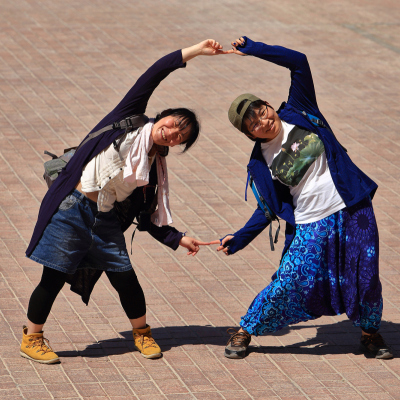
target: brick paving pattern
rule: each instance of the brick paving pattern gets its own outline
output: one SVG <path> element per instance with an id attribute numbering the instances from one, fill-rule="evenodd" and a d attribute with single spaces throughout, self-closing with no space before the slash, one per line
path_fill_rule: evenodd
<path id="1" fill-rule="evenodd" d="M 292 399 L 400 399 L 400 281 L 399 135 L 400 6 L 398 0 L 358 1 L 343 0 L 219 1 L 150 0 L 146 1 L 6 0 L 0 1 L 0 321 L 0 399 L 138 399 L 143 400 Z M 250 355 L 245 360 L 229 360 L 223 357 L 228 327 L 236 326 L 256 293 L 267 285 L 278 264 L 284 236 L 275 252 L 269 251 L 268 236 L 264 231 L 249 247 L 232 257 L 221 256 L 212 248 L 203 248 L 195 258 L 186 256 L 182 249 L 172 252 L 141 232 L 135 235 L 132 260 L 147 298 L 149 323 L 165 354 L 161 360 L 147 360 L 134 351 L 129 323 L 109 282 L 101 277 L 87 308 L 66 286 L 57 299 L 44 331 L 63 363 L 46 367 L 19 357 L 19 347 L 29 296 L 41 277 L 41 266 L 23 257 L 46 189 L 42 176 L 43 150 L 59 153 L 65 148 L 77 144 L 104 115 L 110 111 L 145 69 L 162 55 L 212 36 L 225 45 L 243 33 L 255 39 L 296 49 L 307 54 L 313 72 L 320 108 L 354 161 L 380 185 L 374 202 L 381 238 L 381 276 L 384 292 L 383 334 L 397 356 L 388 362 L 369 359 L 357 352 L 360 332 L 344 317 L 327 317 L 290 327 L 274 335 L 253 339 Z M 168 156 L 173 217 L 175 227 L 203 240 L 216 239 L 241 227 L 256 207 L 252 195 L 244 202 L 245 167 L 253 144 L 229 125 L 226 113 L 232 99 L 246 90 L 266 98 L 276 107 L 287 98 L 289 71 L 253 58 L 233 56 L 190 60 L 186 69 L 176 71 L 159 86 L 149 104 L 148 115 L 174 105 L 194 108 L 202 119 L 202 136 L 189 154 Z"/>

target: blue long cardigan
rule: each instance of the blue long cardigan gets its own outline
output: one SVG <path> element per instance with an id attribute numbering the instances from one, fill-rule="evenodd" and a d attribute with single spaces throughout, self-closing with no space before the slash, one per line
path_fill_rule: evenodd
<path id="1" fill-rule="evenodd" d="M 112 129 L 86 143 L 74 156 L 50 188 L 43 199 L 40 208 L 37 222 L 29 245 L 26 251 L 27 257 L 31 254 L 39 241 L 47 225 L 61 202 L 75 187 L 81 178 L 82 170 L 85 164 L 107 147 L 119 136 L 124 132 L 120 129 Z M 145 112 L 150 97 L 160 82 L 176 69 L 185 67 L 187 63 L 183 63 L 181 50 L 177 50 L 163 57 L 151 66 L 137 81 L 117 106 L 94 127 L 90 133 L 128 117 L 137 114 L 141 114 Z M 178 247 L 182 235 L 172 227 L 164 227 L 158 228 L 154 224 L 151 235 L 166 245 L 174 249 Z"/>
<path id="2" fill-rule="evenodd" d="M 377 188 L 377 184 L 373 181 L 356 166 L 331 131 L 328 123 L 318 108 L 311 71 L 306 56 L 302 53 L 278 46 L 272 46 L 259 42 L 254 42 L 245 36 L 246 44 L 240 51 L 290 69 L 291 75 L 291 84 L 287 102 L 282 104 L 277 113 L 282 120 L 318 134 L 324 145 L 328 164 L 335 186 L 347 207 L 352 206 L 368 196 L 372 198 Z M 295 235 L 295 223 L 293 199 L 290 193 L 289 188 L 278 181 L 272 179 L 270 171 L 262 154 L 260 141 L 256 141 L 247 167 L 260 193 L 276 215 L 286 221 L 285 244 L 282 256 L 284 255 Z M 245 226 L 235 233 L 233 238 L 229 243 L 229 252 L 233 254 L 246 246 L 269 225 L 270 221 L 266 218 L 262 210 L 258 207 Z M 322 120 L 328 128 L 315 127 L 303 111 Z"/>

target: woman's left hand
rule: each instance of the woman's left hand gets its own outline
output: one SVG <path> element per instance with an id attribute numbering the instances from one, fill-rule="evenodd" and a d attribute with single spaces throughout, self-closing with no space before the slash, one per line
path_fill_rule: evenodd
<path id="1" fill-rule="evenodd" d="M 195 256 L 200 249 L 200 247 L 198 246 L 204 245 L 208 245 L 211 243 L 207 242 L 203 242 L 193 238 L 187 236 L 183 236 L 180 241 L 179 244 L 180 246 L 184 247 L 189 250 L 187 254 L 188 255 L 190 255 Z"/>
<path id="2" fill-rule="evenodd" d="M 218 42 L 212 39 L 208 39 L 199 43 L 197 46 L 199 50 L 199 55 L 204 55 L 209 56 L 223 54 L 229 54 L 233 52 L 232 50 L 227 51 L 223 51 L 223 46 Z"/>

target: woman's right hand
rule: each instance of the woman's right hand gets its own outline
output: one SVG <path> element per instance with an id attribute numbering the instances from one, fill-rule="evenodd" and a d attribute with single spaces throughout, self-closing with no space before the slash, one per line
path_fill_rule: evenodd
<path id="1" fill-rule="evenodd" d="M 248 55 L 244 53 L 237 49 L 238 46 L 245 45 L 246 41 L 243 37 L 238 38 L 240 39 L 236 39 L 236 40 L 231 42 L 232 47 L 232 51 L 231 52 L 238 55 L 244 56 Z"/>
<path id="2" fill-rule="evenodd" d="M 193 238 L 186 236 L 182 236 L 179 243 L 180 246 L 185 247 L 188 251 L 187 255 L 190 255 L 195 256 L 201 248 L 198 246 L 204 245 L 208 245 L 212 244 L 208 242 L 203 242 Z"/>

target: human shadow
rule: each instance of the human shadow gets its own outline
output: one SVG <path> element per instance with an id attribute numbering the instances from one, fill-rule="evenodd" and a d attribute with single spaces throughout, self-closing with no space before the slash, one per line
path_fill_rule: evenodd
<path id="1" fill-rule="evenodd" d="M 255 352 L 267 354 L 303 354 L 316 355 L 339 354 L 360 354 L 358 349 L 361 332 L 359 328 L 353 327 L 351 321 L 346 320 L 331 324 L 303 324 L 293 325 L 267 336 L 274 336 L 278 337 L 287 335 L 297 331 L 306 339 L 283 346 L 255 346 L 253 341 L 249 348 L 249 353 Z M 220 327 L 192 325 L 188 326 L 174 326 L 153 328 L 151 332 L 164 353 L 175 347 L 204 345 L 220 347 L 223 355 L 223 350 L 230 335 L 226 332 L 230 327 Z M 58 351 L 57 354 L 61 357 L 88 357 L 99 358 L 113 355 L 130 353 L 135 350 L 134 343 L 131 331 L 120 332 L 121 337 L 102 340 L 89 345 L 85 349 L 77 351 Z M 382 321 L 380 332 L 393 351 L 395 357 L 400 355 L 400 324 Z M 316 335 L 308 338 L 307 335 L 302 335 L 301 331 L 311 328 L 316 328 Z"/>
<path id="2" fill-rule="evenodd" d="M 351 354 L 357 355 L 362 353 L 359 349 L 361 334 L 361 329 L 358 327 L 354 327 L 352 321 L 348 320 L 344 320 L 333 324 L 318 324 L 308 325 L 300 324 L 287 327 L 273 334 L 273 336 L 281 336 L 298 331 L 301 336 L 305 336 L 306 340 L 281 346 L 261 346 L 249 348 L 249 353 L 256 352 L 267 354 L 291 354 L 318 355 Z M 395 357 L 400 355 L 400 324 L 386 321 L 382 321 L 379 333 L 381 333 L 385 341 L 390 347 Z M 300 331 L 306 328 L 316 328 L 316 334 L 308 338 Z M 365 358 L 372 358 L 375 356 L 366 354 Z"/>
<path id="3" fill-rule="evenodd" d="M 203 345 L 208 345 L 225 346 L 229 336 L 226 332 L 230 327 L 214 327 L 210 325 L 203 326 L 193 325 L 188 326 L 175 326 L 152 328 L 152 335 L 165 353 L 175 347 Z M 89 345 L 84 350 L 78 350 L 56 351 L 60 357 L 91 357 L 95 358 L 106 357 L 110 355 L 125 354 L 135 350 L 133 338 L 131 330 L 120 332 L 121 337 L 102 340 Z"/>

